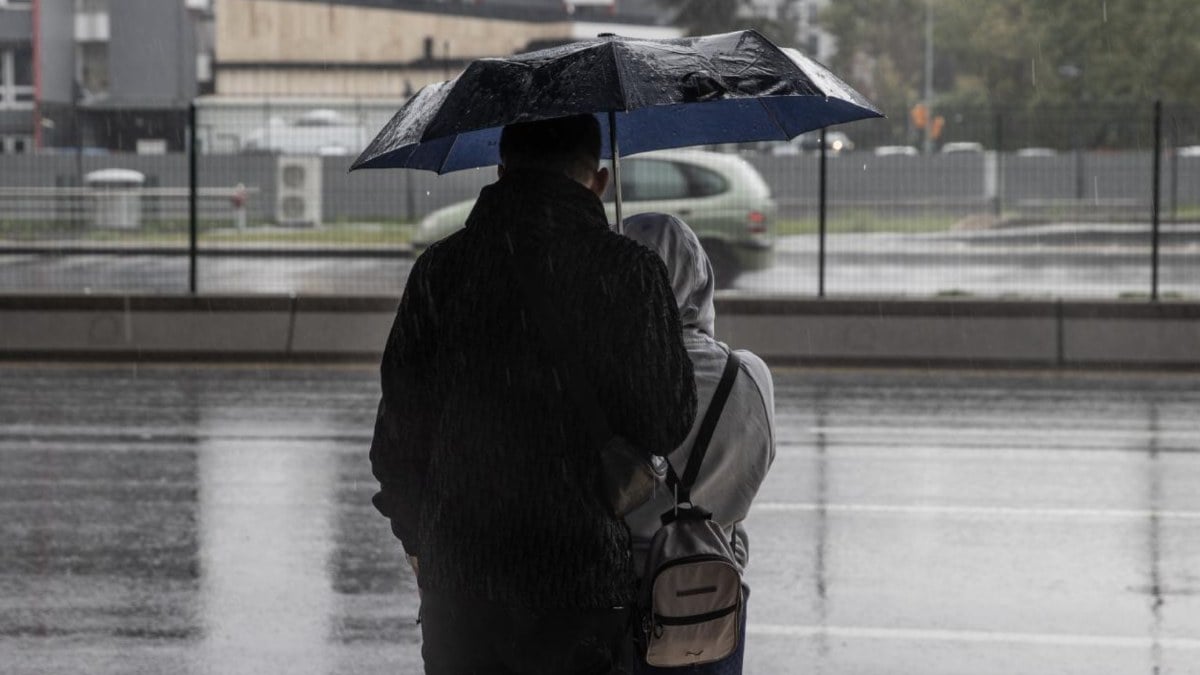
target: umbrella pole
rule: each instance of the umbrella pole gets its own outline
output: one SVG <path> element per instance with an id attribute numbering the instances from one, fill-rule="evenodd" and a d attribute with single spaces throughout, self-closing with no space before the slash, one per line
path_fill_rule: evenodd
<path id="1" fill-rule="evenodd" d="M 612 179 L 614 183 L 616 231 L 623 235 L 622 208 L 622 201 L 620 171 L 615 111 L 609 111 L 608 116 L 610 135 L 610 142 L 612 169 Z"/>

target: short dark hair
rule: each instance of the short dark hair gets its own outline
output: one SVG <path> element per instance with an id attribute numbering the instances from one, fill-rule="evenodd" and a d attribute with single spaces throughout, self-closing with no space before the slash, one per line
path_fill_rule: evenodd
<path id="1" fill-rule="evenodd" d="M 561 171 L 578 179 L 587 178 L 586 172 L 595 172 L 600 158 L 601 135 L 599 123 L 593 115 L 582 114 L 578 115 L 506 125 L 502 131 L 499 150 L 502 164 L 507 168 L 538 168 Z"/>

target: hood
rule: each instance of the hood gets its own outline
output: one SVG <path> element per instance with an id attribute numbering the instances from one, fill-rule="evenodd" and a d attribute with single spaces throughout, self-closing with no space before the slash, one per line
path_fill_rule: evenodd
<path id="1" fill-rule="evenodd" d="M 643 213 L 624 219 L 624 234 L 653 250 L 665 261 L 684 332 L 695 331 L 712 338 L 715 334 L 714 279 L 713 268 L 698 238 L 688 225 L 674 216 L 662 213 Z"/>

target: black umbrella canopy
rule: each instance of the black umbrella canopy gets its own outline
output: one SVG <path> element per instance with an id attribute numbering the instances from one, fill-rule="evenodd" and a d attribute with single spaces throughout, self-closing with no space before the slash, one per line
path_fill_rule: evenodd
<path id="1" fill-rule="evenodd" d="M 621 150 L 626 154 L 661 148 L 713 143 L 791 138 L 808 130 L 856 119 L 881 116 L 873 105 L 822 66 L 795 51 L 781 49 L 755 31 L 665 40 L 630 39 L 607 36 L 509 57 L 478 59 L 454 80 L 425 87 L 398 111 L 351 168 L 417 167 L 443 172 L 497 163 L 498 132 L 504 125 L 584 113 L 595 114 L 618 128 Z"/>

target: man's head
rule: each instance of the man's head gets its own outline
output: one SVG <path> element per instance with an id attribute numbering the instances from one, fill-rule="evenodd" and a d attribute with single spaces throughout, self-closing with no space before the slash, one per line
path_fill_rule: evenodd
<path id="1" fill-rule="evenodd" d="M 608 173 L 607 168 L 599 168 L 601 139 L 599 123 L 592 115 L 577 115 L 547 120 L 506 125 L 502 132 L 500 141 L 501 175 L 507 170 L 530 168 L 561 172 L 600 195 L 607 185 Z"/>

